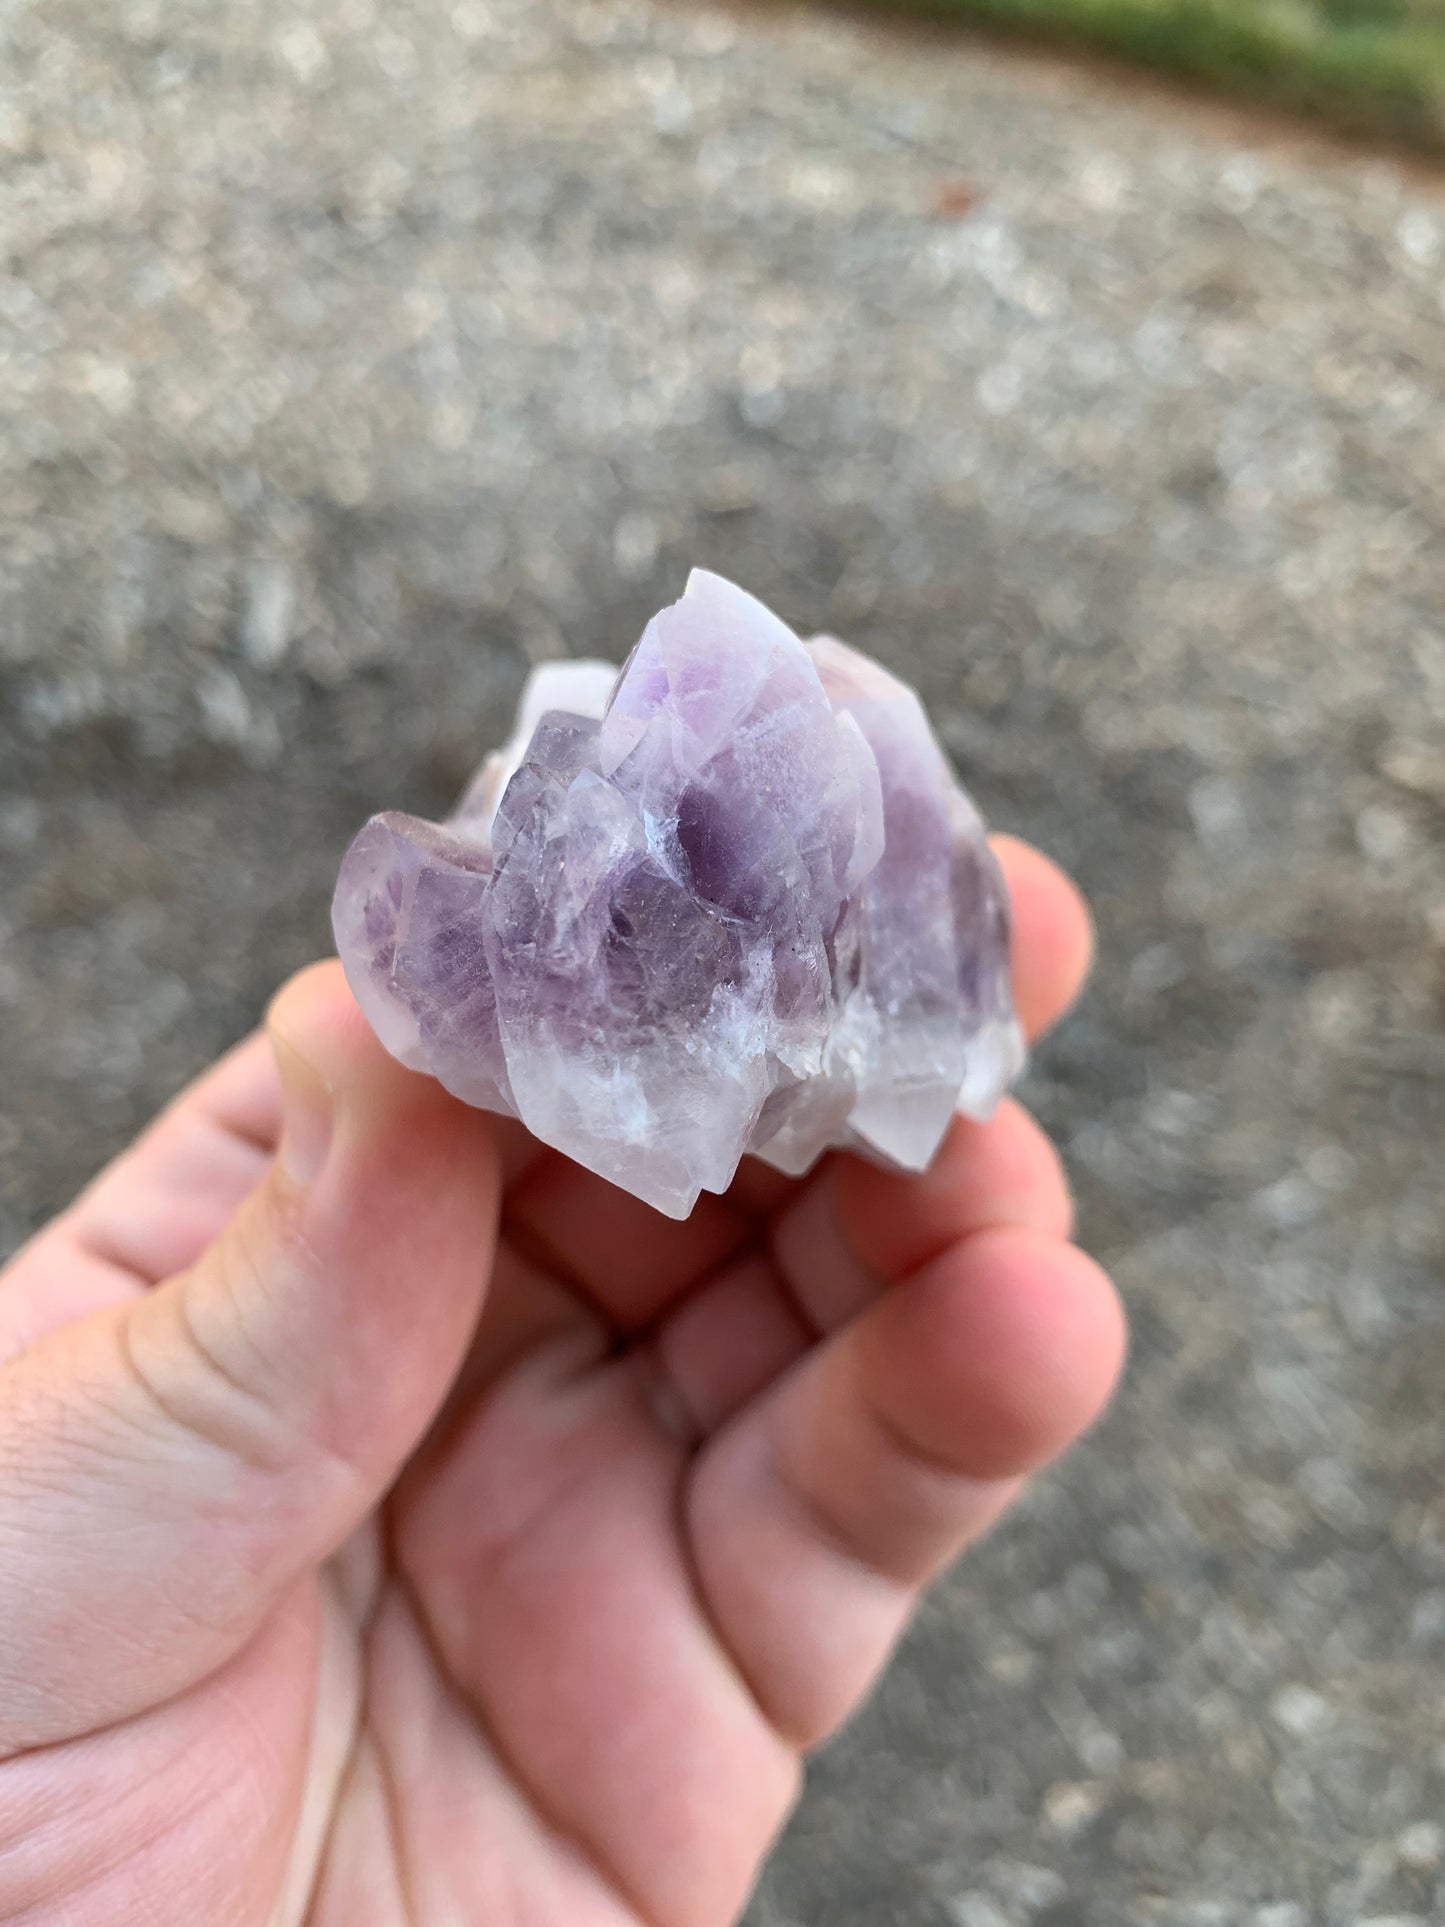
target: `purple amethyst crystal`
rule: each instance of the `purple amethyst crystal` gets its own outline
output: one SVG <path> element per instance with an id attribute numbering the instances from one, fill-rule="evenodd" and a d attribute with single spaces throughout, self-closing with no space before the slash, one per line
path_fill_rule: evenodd
<path id="1" fill-rule="evenodd" d="M 359 1004 L 388 1050 L 474 1105 L 519 1117 L 537 1137 L 672 1216 L 686 1216 L 701 1190 L 724 1191 L 744 1151 L 798 1174 L 830 1146 L 847 1146 L 887 1165 L 924 1169 L 956 1108 L 985 1116 L 1023 1064 L 1009 993 L 1007 896 L 976 811 L 955 782 L 915 694 L 871 660 L 828 636 L 804 644 L 759 602 L 717 576 L 695 570 L 682 599 L 656 615 L 621 671 L 598 661 L 545 665 L 528 682 L 512 742 L 487 760 L 452 818 L 440 825 L 391 812 L 372 818 L 345 855 L 332 909 L 338 949 Z"/>

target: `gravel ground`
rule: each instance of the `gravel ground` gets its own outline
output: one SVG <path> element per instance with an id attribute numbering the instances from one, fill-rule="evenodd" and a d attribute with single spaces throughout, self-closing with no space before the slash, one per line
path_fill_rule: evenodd
<path id="1" fill-rule="evenodd" d="M 1137 1326 L 1133 1371 L 1114 1418 L 935 1599 L 878 1701 L 828 1754 L 754 1909 L 757 1927 L 1414 1927 L 1445 1919 L 1445 1294 L 1441 1294 L 1445 939 L 1445 207 L 1388 164 L 1288 143 L 1061 67 L 846 22 L 594 0 L 5 1 L 0 140 L 0 1244 L 19 1240 L 326 940 L 325 902 L 344 840 L 373 805 L 438 809 L 497 730 L 530 659 L 623 649 L 696 560 L 735 576 L 803 625 L 835 627 L 917 680 L 990 817 L 1059 853 L 1093 892 L 1103 932 L 1096 988 L 1032 1070 L 1029 1096 L 1067 1147 L 1088 1244 L 1117 1270 Z"/>

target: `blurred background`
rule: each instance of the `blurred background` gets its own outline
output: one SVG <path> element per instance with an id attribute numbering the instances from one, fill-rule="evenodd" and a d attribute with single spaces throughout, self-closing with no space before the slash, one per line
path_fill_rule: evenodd
<path id="1" fill-rule="evenodd" d="M 1083 1009 L 1037 1056 L 1026 1094 L 1061 1140 L 1080 1193 L 1083 1239 L 1119 1276 L 1138 1334 L 1128 1385 L 1108 1425 L 935 1597 L 879 1699 L 827 1756 L 750 1916 L 754 1927 L 1417 1927 L 1445 1920 L 1445 859 L 1445 198 L 1426 166 L 1254 119 L 1128 74 L 868 17 L 616 0 L 47 0 L 0 10 L 0 1243 L 13 1247 L 190 1074 L 253 1022 L 280 977 L 329 945 L 326 909 L 339 852 L 373 807 L 439 812 L 501 729 L 529 663 L 570 652 L 621 655 L 695 562 L 733 576 L 803 628 L 833 627 L 917 683 L 987 814 L 1071 864 L 1098 906 L 1101 964 Z M 1428 94 L 1435 0 L 1243 13 L 1326 67 L 1380 134 L 1429 131 L 1399 83 L 1375 94 L 1365 48 L 1406 47 L 1411 86 Z M 1236 80 L 1320 100 L 1303 54 L 1272 70 L 1235 24 Z"/>

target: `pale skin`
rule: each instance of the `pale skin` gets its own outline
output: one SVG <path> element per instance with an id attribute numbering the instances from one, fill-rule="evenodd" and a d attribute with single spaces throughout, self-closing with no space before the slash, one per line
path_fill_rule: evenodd
<path id="1" fill-rule="evenodd" d="M 319 964 L 285 986 L 261 1034 L 222 1059 L 0 1273 L 0 1921 L 78 1927 L 727 1927 L 798 1793 L 804 1758 L 866 1694 L 926 1587 L 1101 1410 L 1121 1364 L 1124 1322 L 1108 1280 L 1070 1242 L 1070 1200 L 1050 1143 L 1016 1103 L 983 1126 L 958 1120 L 929 1175 L 903 1179 L 836 1156 L 798 1183 L 746 1163 L 731 1193 L 675 1224 L 392 1062 L 370 1036 L 335 964 Z M 1035 851 L 1000 840 L 1015 907 L 1015 997 L 1035 1036 L 1073 1000 L 1088 966 L 1089 919 L 1071 885 Z"/>

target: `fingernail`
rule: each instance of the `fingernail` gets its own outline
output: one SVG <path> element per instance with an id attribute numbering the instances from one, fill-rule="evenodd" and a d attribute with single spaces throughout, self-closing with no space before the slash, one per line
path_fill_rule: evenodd
<path id="1" fill-rule="evenodd" d="M 270 1039 L 281 1082 L 283 1099 L 283 1122 L 277 1157 L 283 1171 L 297 1185 L 311 1185 L 320 1174 L 332 1141 L 334 1118 L 334 1094 L 329 1084 L 305 1057 L 273 1030 Z"/>

